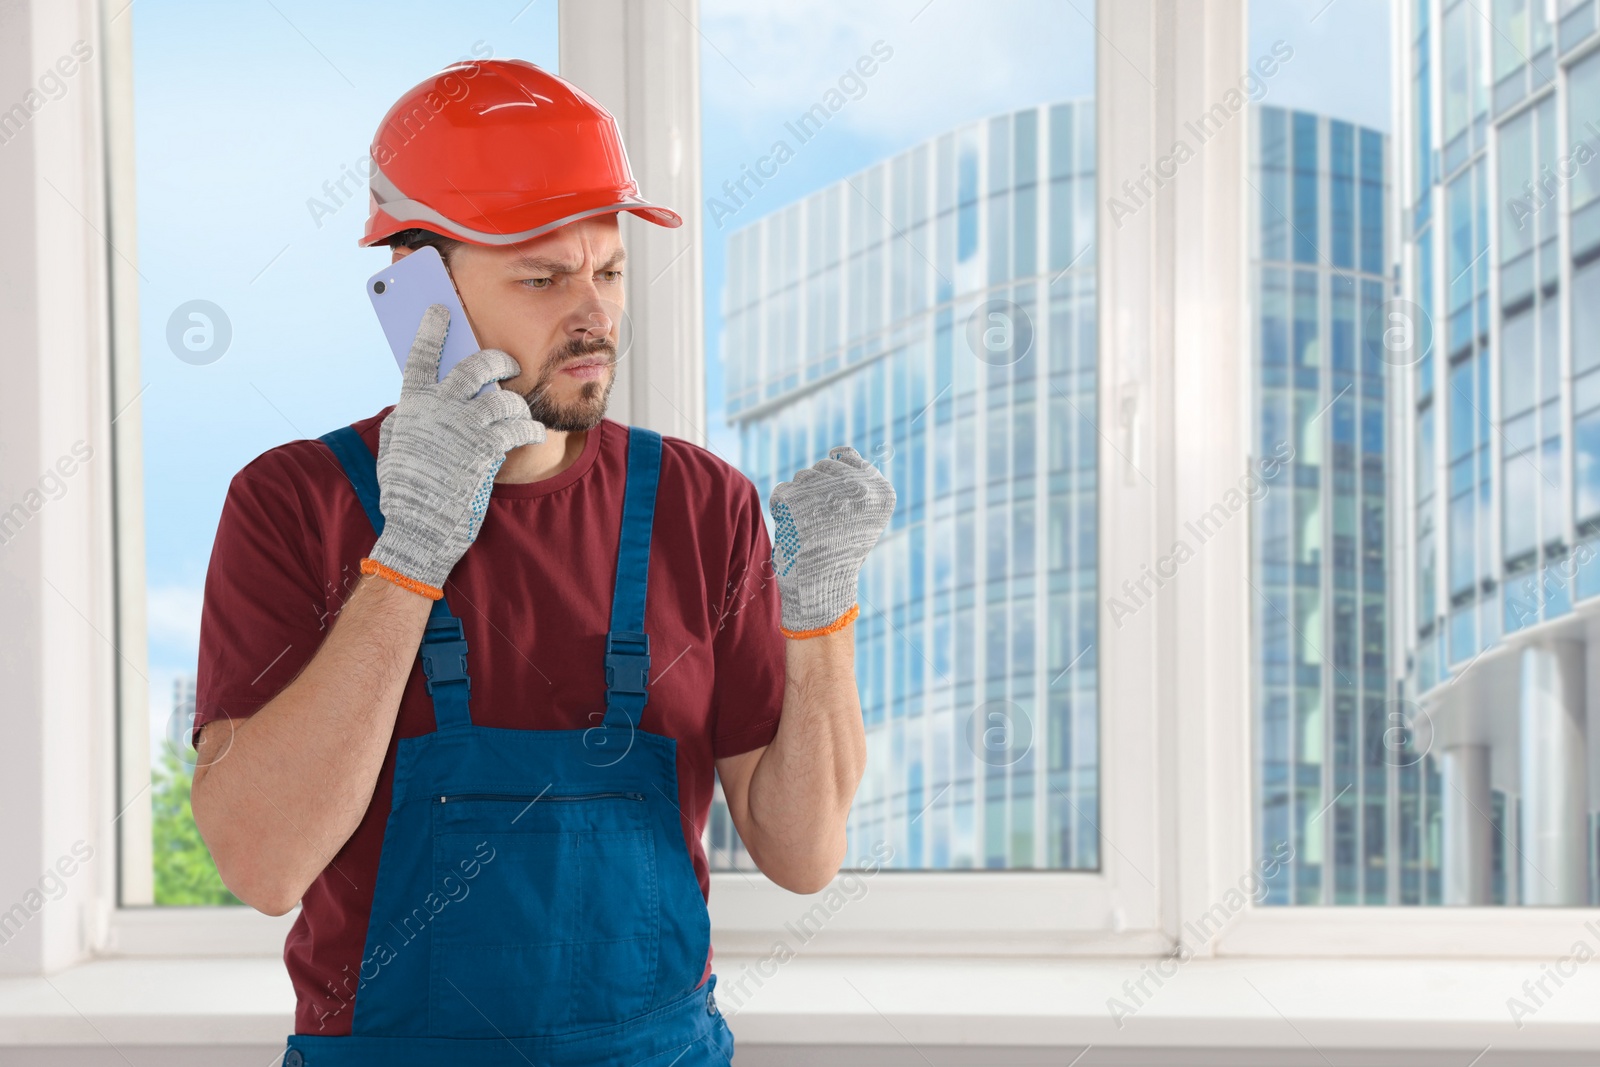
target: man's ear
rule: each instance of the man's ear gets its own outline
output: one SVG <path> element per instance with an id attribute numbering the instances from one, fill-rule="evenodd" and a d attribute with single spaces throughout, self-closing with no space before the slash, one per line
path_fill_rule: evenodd
<path id="1" fill-rule="evenodd" d="M 395 246 L 392 250 L 392 255 L 391 264 L 396 262 L 415 251 L 411 247 Z"/>

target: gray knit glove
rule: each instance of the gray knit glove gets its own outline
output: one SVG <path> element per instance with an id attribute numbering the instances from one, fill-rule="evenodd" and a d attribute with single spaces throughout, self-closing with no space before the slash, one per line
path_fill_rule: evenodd
<path id="1" fill-rule="evenodd" d="M 428 587 L 439 589 L 477 534 L 488 505 L 494 477 L 509 450 L 546 439 L 545 427 L 532 418 L 525 398 L 498 388 L 476 395 L 486 383 L 516 376 L 521 368 L 509 354 L 496 349 L 483 349 L 459 362 L 441 382 L 438 378 L 440 356 L 449 324 L 449 311 L 436 303 L 426 311 L 406 363 L 400 399 L 381 425 L 377 469 L 384 528 L 369 556 L 376 562 Z"/>
<path id="2" fill-rule="evenodd" d="M 827 458 L 796 474 L 793 481 L 776 484 L 768 499 L 774 522 L 773 565 L 780 591 L 782 628 L 788 637 L 808 637 L 835 627 L 857 605 L 857 583 L 861 565 L 887 525 L 897 497 L 888 480 L 850 446 L 836 446 Z"/>

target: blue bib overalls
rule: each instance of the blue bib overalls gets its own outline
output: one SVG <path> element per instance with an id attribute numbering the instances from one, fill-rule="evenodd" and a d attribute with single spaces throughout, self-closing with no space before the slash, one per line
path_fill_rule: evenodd
<path id="1" fill-rule="evenodd" d="M 714 1002 L 715 975 L 697 989 L 709 953 L 709 917 L 680 826 L 674 738 L 639 730 L 649 664 L 644 608 L 661 444 L 659 433 L 630 426 L 620 542 L 605 663 L 606 705 L 600 724 L 584 730 L 503 729 L 475 725 L 469 712 L 470 679 L 462 627 L 443 599 L 434 602 L 419 651 L 436 717 L 436 731 L 398 740 L 391 807 L 386 824 L 350 1036 L 290 1035 L 283 1067 L 726 1067 L 733 1053 L 733 1037 Z M 374 456 L 351 426 L 322 437 L 339 459 L 376 531 L 383 529 Z"/>

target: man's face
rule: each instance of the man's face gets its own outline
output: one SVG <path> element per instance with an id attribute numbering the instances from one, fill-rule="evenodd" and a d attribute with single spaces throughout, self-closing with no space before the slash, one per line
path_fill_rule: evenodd
<path id="1" fill-rule="evenodd" d="M 615 378 L 624 298 L 622 264 L 625 254 L 614 212 L 573 222 L 539 238 L 505 247 L 460 245 L 450 257 L 450 271 L 479 345 L 508 352 L 522 368 L 519 376 L 499 382 L 501 388 L 519 393 L 527 400 L 532 417 L 552 431 L 583 431 L 596 427 L 604 414 Z"/>

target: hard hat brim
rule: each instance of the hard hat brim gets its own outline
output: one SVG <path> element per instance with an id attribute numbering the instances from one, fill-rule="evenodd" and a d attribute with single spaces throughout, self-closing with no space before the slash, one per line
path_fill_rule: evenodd
<path id="1" fill-rule="evenodd" d="M 397 233 L 410 229 L 426 229 L 463 242 L 489 247 L 502 247 L 535 239 L 576 221 L 612 212 L 627 212 L 654 224 L 669 228 L 681 227 L 683 219 L 676 211 L 635 197 L 625 197 L 617 202 L 576 212 L 555 220 L 528 229 L 502 233 L 486 232 L 465 227 L 436 212 L 407 211 L 405 219 L 397 218 L 382 210 L 376 212 L 366 234 L 359 241 L 360 247 L 370 247 L 381 243 Z"/>

